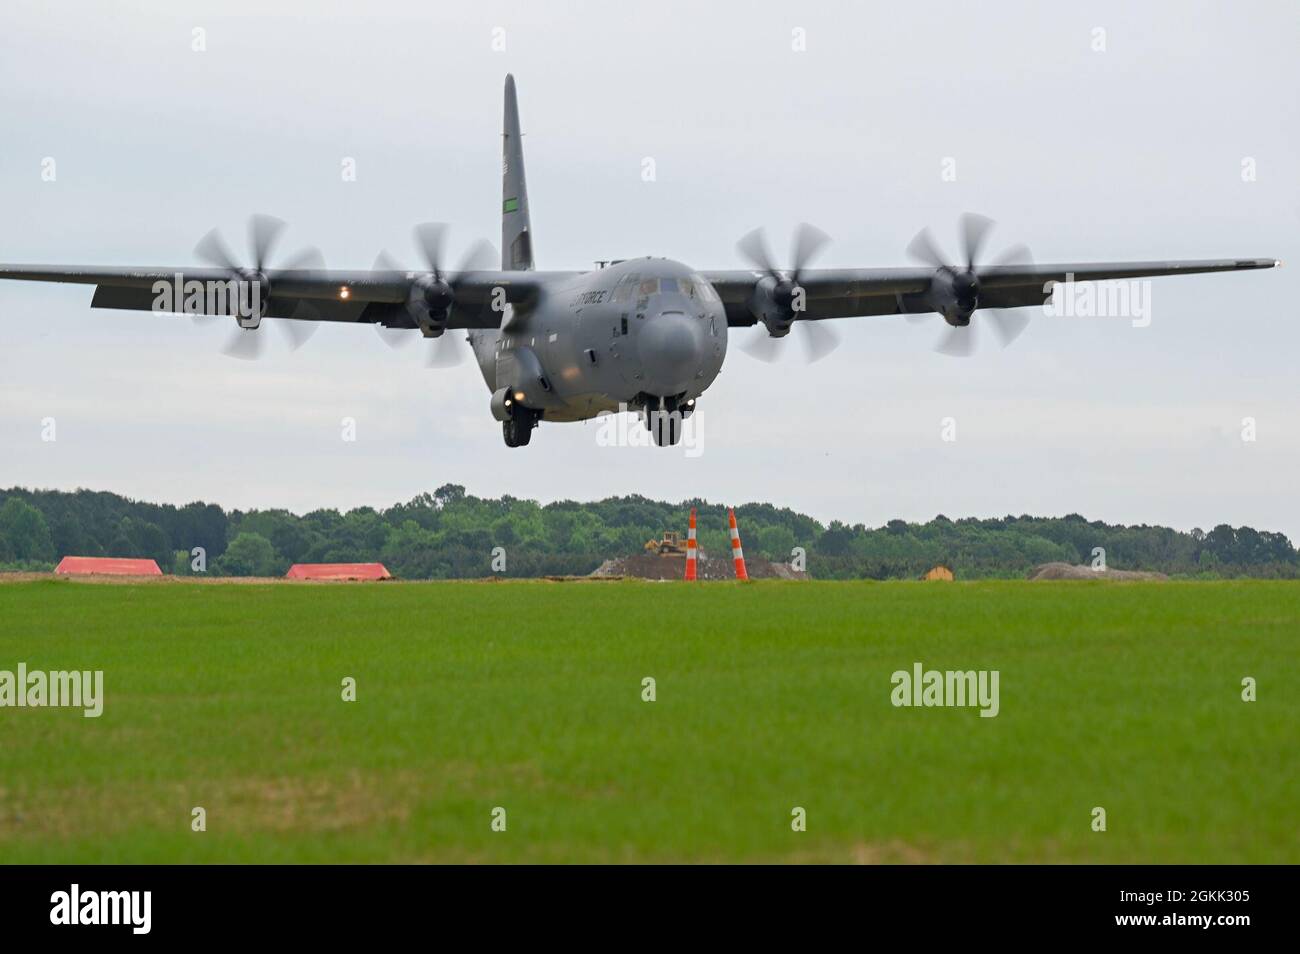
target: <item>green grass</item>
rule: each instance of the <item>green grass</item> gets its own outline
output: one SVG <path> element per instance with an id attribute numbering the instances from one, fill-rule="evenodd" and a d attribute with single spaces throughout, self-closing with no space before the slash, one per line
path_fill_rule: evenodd
<path id="1" fill-rule="evenodd" d="M 98 585 L 50 581 L 0 585 L 0 669 L 104 669 L 106 706 L 99 720 L 71 710 L 0 708 L 0 862 L 825 861 L 1300 862 L 1300 584 L 1269 582 L 1118 584 L 1084 582 L 649 584 L 446 583 L 357 585 Z M 975 709 L 893 708 L 890 675 L 919 661 L 928 668 L 1000 670 L 1000 715 L 980 719 Z M 1240 700 L 1242 676 L 1258 679 L 1258 702 Z M 207 808 L 207 832 L 190 831 L 191 807 Z M 807 809 L 807 832 L 790 831 L 791 807 Z M 490 831 L 492 807 L 507 808 L 507 832 Z M 1108 831 L 1090 831 L 1093 806 L 1107 809 Z M 358 679 L 358 701 L 340 700 L 343 677 Z M 657 679 L 657 702 L 640 700 L 644 676 Z"/>

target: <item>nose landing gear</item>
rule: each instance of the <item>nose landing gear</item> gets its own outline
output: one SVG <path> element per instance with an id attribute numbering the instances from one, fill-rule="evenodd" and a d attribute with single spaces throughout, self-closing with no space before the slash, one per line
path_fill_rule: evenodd
<path id="1" fill-rule="evenodd" d="M 651 397 L 647 396 L 644 401 L 642 410 L 646 428 L 650 431 L 655 444 L 659 446 L 674 446 L 681 441 L 683 421 L 694 411 L 694 400 L 682 402 L 676 397 Z"/>

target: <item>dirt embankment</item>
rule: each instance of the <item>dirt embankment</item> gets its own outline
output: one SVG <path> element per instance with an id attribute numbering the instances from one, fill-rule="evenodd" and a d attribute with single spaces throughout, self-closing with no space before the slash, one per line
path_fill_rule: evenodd
<path id="1" fill-rule="evenodd" d="M 637 554 L 630 556 L 607 560 L 590 575 L 595 577 L 616 576 L 653 580 L 682 580 L 685 573 L 685 556 L 662 556 L 655 554 Z M 807 572 L 793 570 L 788 564 L 774 563 L 765 560 L 749 559 L 746 563 L 747 574 L 753 579 L 808 579 Z M 701 557 L 697 560 L 697 577 L 701 580 L 735 580 L 734 564 L 730 558 Z"/>
<path id="2" fill-rule="evenodd" d="M 1166 574 L 1150 571 L 1134 571 L 1110 569 L 1094 569 L 1090 566 L 1069 564 L 1062 562 L 1052 562 L 1035 567 L 1028 576 L 1031 581 L 1046 580 L 1078 580 L 1093 579 L 1145 581 L 1160 581 L 1169 579 Z"/>

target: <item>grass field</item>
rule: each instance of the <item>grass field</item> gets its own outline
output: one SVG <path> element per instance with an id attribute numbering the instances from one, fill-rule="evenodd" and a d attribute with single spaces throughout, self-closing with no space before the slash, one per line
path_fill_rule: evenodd
<path id="1" fill-rule="evenodd" d="M 103 669 L 106 703 L 98 720 L 71 709 L 0 708 L 0 862 L 832 861 L 1300 862 L 1300 584 L 1264 582 L 1123 584 L 1093 582 L 648 584 L 466 583 L 339 585 L 86 584 L 51 580 L 0 585 L 0 669 Z M 919 661 L 928 668 L 1000 671 L 1000 714 L 988 719 L 969 708 L 894 708 L 890 675 Z M 1258 680 L 1258 702 L 1241 701 L 1242 677 Z M 207 831 L 191 832 L 192 807 L 207 809 Z M 341 701 L 343 677 L 357 679 L 357 702 Z M 1090 830 L 1094 806 L 1106 808 L 1107 832 Z M 491 810 L 506 808 L 507 831 L 491 831 Z M 791 831 L 793 807 L 807 810 L 807 831 Z M 645 676 L 656 679 L 656 702 L 641 701 Z"/>

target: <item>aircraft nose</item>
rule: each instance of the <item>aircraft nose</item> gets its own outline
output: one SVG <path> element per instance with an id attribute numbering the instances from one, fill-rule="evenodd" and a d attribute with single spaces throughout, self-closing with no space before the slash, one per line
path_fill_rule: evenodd
<path id="1" fill-rule="evenodd" d="M 704 351 L 703 332 L 697 321 L 681 312 L 664 312 L 647 319 L 640 335 L 640 358 L 646 375 L 645 388 L 648 393 L 659 395 L 671 395 L 686 391 L 700 367 Z"/>

